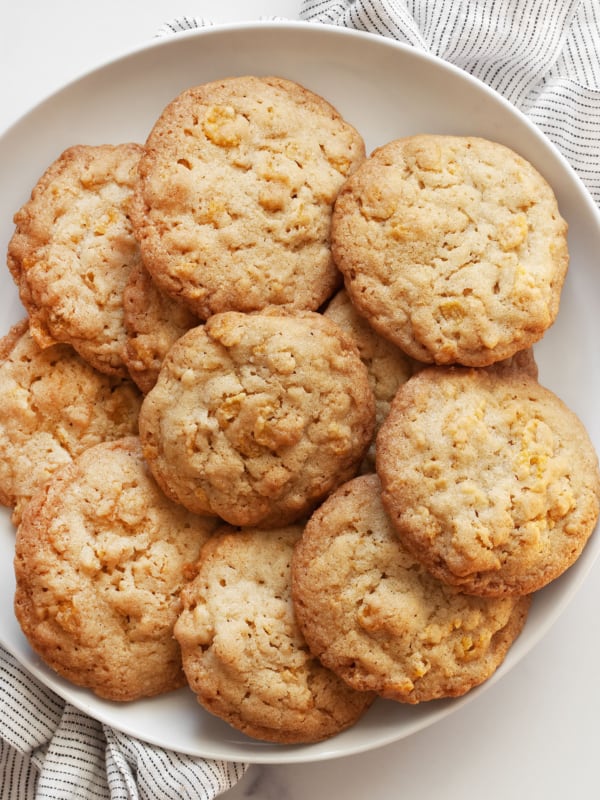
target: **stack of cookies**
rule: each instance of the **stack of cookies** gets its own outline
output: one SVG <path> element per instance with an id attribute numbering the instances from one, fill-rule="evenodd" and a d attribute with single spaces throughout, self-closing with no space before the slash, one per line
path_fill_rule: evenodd
<path id="1" fill-rule="evenodd" d="M 388 143 L 367 157 L 362 136 L 328 102 L 285 78 L 242 76 L 212 82 L 183 91 L 159 115 L 144 144 L 74 145 L 48 168 L 17 215 L 7 261 L 28 316 L 5 337 L 0 348 L 0 502 L 12 509 L 15 528 L 16 616 L 33 649 L 57 673 L 105 698 L 126 702 L 188 685 L 203 708 L 254 738 L 285 744 L 321 741 L 356 723 L 377 697 L 411 704 L 462 695 L 494 673 L 525 623 L 532 596 L 576 561 L 599 518 L 600 475 L 593 445 L 577 416 L 539 382 L 532 347 L 555 320 L 568 263 L 566 229 L 551 188 L 529 163 L 502 145 L 476 138 L 422 134 Z"/>

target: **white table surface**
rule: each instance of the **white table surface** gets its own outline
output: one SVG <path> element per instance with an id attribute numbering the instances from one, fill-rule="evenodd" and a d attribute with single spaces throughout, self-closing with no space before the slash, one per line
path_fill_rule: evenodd
<path id="1" fill-rule="evenodd" d="M 366 754 L 316 764 L 251 767 L 242 781 L 223 797 L 232 800 L 251 798 L 258 800 L 331 800 L 340 796 L 347 800 L 402 798 L 461 800 L 555 799 L 584 800 L 600 797 L 600 677 L 598 668 L 600 664 L 600 564 L 596 565 L 578 594 L 541 643 L 502 680 L 435 726 L 393 745 Z M 163 23 L 184 15 L 205 17 L 216 23 L 276 15 L 297 19 L 300 3 L 291 0 L 110 0 L 94 3 L 77 0 L 2 0 L 0 7 L 0 132 L 32 105 L 65 82 L 119 54 L 152 38 Z"/>

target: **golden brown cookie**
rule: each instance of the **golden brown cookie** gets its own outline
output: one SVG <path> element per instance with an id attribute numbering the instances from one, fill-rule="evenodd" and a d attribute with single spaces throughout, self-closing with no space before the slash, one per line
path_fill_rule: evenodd
<path id="1" fill-rule="evenodd" d="M 539 340 L 557 316 L 561 291 L 568 265 L 567 225 L 561 217 L 551 188 L 531 164 L 503 145 L 480 138 L 423 134 L 392 141 L 376 150 L 346 182 L 336 202 L 332 224 L 332 249 L 349 293 L 361 314 L 381 333 L 413 357 L 428 363 L 485 366 L 509 357 Z"/>
<path id="2" fill-rule="evenodd" d="M 182 591 L 183 610 L 175 626 L 175 635 L 181 647 L 184 669 L 190 686 L 205 709 L 252 737 L 281 744 L 316 742 L 332 736 L 355 723 L 372 702 L 373 694 L 354 691 L 320 663 L 309 651 L 295 620 L 290 592 L 290 567 L 294 545 L 303 531 L 299 525 L 275 530 L 248 529 L 242 532 L 226 527 L 219 530 L 203 549 L 197 577 Z"/>
<path id="3" fill-rule="evenodd" d="M 361 476 L 338 488 L 312 515 L 295 550 L 292 567 L 292 593 L 296 618 L 313 654 L 356 690 L 370 691 L 399 702 L 414 703 L 462 695 L 492 676 L 525 623 L 530 598 L 482 598 L 465 595 L 434 578 L 397 538 L 381 502 L 379 480 L 374 474 Z"/>
<path id="4" fill-rule="evenodd" d="M 39 346 L 46 347 L 58 343 L 70 343 L 81 356 L 99 370 L 108 374 L 128 376 L 122 355 L 125 338 L 122 296 L 130 268 L 139 261 L 140 255 L 129 217 L 130 205 L 141 149 L 140 145 L 127 143 L 121 145 L 75 146 L 68 149 L 49 167 L 33 189 L 30 200 L 15 214 L 16 229 L 8 247 L 8 265 L 19 290 L 20 297 L 30 317 L 32 335 Z"/>
<path id="5" fill-rule="evenodd" d="M 537 380 L 539 376 L 539 371 L 533 347 L 530 347 L 523 350 L 516 352 L 513 356 L 495 363 L 484 368 L 488 371 L 500 374 L 508 372 L 521 371 L 526 373 L 532 378 Z"/>
<path id="6" fill-rule="evenodd" d="M 193 87 L 178 95 L 162 112 L 148 138 L 140 165 L 140 185 L 133 217 L 145 264 L 162 290 L 184 302 L 202 319 L 225 310 L 255 311 L 271 304 L 316 311 L 341 282 L 331 256 L 329 241 L 332 208 L 341 184 L 365 156 L 363 139 L 327 101 L 296 83 L 277 77 L 238 76 Z"/>
<path id="7" fill-rule="evenodd" d="M 98 443 L 137 433 L 137 422 L 141 400 L 141 394 L 130 380 L 97 372 L 68 345 L 56 344 L 41 351 L 31 337 L 27 320 L 22 320 L 0 342 L 0 503 L 14 509 L 13 521 L 18 524 L 23 506 L 58 467 L 69 462 L 87 448 Z"/>
<path id="8" fill-rule="evenodd" d="M 131 377 L 143 392 L 147 393 L 155 385 L 163 359 L 174 342 L 189 329 L 199 324 L 198 318 L 186 307 L 161 291 L 140 261 L 131 270 L 123 295 L 126 341 L 123 352 L 123 358 Z"/>
<path id="9" fill-rule="evenodd" d="M 401 387 L 379 432 L 377 442 L 377 470 L 383 485 L 383 500 L 401 539 L 437 577 L 474 594 L 496 596 L 533 593 L 560 575 L 577 559 L 595 526 L 599 511 L 600 481 L 597 456 L 588 435 L 579 419 L 557 396 L 524 371 L 441 367 L 424 370 Z"/>
<path id="10" fill-rule="evenodd" d="M 136 436 L 91 447 L 72 463 L 55 472 L 45 486 L 28 505 L 17 533 L 15 563 L 16 581 L 15 614 L 32 647 L 48 666 L 70 681 L 108 699 L 122 701 L 156 695 L 184 685 L 180 651 L 173 637 L 173 626 L 180 611 L 179 592 L 204 543 L 216 527 L 216 520 L 198 517 L 167 500 L 148 474 Z"/>
<path id="11" fill-rule="evenodd" d="M 225 312 L 212 316 L 204 325 L 191 329 L 174 344 L 164 361 L 156 385 L 143 401 L 139 422 L 144 451 L 156 479 L 168 496 L 197 513 L 215 514 L 233 525 L 283 526 L 307 514 L 333 488 L 355 473 L 369 444 L 374 426 L 374 402 L 366 369 L 354 344 L 334 322 L 313 311 L 289 313 L 275 307 L 256 313 Z"/>
<path id="12" fill-rule="evenodd" d="M 367 367 L 370 384 L 375 398 L 376 416 L 375 436 L 383 420 L 387 415 L 390 404 L 397 390 L 412 374 L 423 366 L 420 362 L 416 362 L 391 342 L 383 337 L 362 317 L 358 313 L 347 292 L 342 288 L 332 299 L 323 313 L 341 327 L 355 342 L 362 360 Z M 372 441 L 361 471 L 372 472 L 375 466 L 375 437 Z"/>

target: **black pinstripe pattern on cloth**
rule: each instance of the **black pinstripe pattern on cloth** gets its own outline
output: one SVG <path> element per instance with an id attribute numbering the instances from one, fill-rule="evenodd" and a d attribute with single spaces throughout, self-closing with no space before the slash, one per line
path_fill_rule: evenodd
<path id="1" fill-rule="evenodd" d="M 600 203 L 600 159 L 597 152 L 600 139 L 600 3 L 596 0 L 303 0 L 300 15 L 303 20 L 345 26 L 393 38 L 427 51 L 464 69 L 489 85 L 528 115 L 568 159 L 596 201 Z"/>
<path id="2" fill-rule="evenodd" d="M 393 38 L 437 55 L 483 80 L 529 116 L 563 152 L 595 198 L 600 203 L 600 5 L 597 0 L 303 0 L 300 15 L 306 21 L 337 24 Z M 244 773 L 246 765 L 192 758 L 153 747 L 106 727 L 67 704 L 27 674 L 14 659 L 0 648 L 0 718 L 2 722 L 0 745 L 0 800 L 95 800 L 99 798 L 123 800 L 210 800 L 235 784 Z M 184 17 L 165 23 L 156 35 L 164 36 L 212 24 L 202 17 Z"/>
<path id="3" fill-rule="evenodd" d="M 0 745 L 0 800 L 151 800 L 210 800 L 233 786 L 242 776 L 247 767 L 243 764 L 188 757 L 147 744 L 111 729 L 62 701 L 59 697 L 30 676 L 10 654 L 0 648 L 0 719 L 2 723 Z"/>

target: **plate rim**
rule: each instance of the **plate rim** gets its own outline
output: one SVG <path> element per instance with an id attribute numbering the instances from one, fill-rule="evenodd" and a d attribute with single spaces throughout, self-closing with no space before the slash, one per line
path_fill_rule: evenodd
<path id="1" fill-rule="evenodd" d="M 160 36 L 108 56 L 68 80 L 29 107 L 16 119 L 0 131 L 0 146 L 21 125 L 26 124 L 29 117 L 41 111 L 58 97 L 106 69 L 115 67 L 150 51 L 177 46 L 177 42 L 186 39 L 199 39 L 271 28 L 275 30 L 308 31 L 312 34 L 367 40 L 378 46 L 401 51 L 413 58 L 439 67 L 478 87 L 513 115 L 517 115 L 525 126 L 548 147 L 575 185 L 600 229 L 600 209 L 580 177 L 567 159 L 545 133 L 522 111 L 477 77 L 438 56 L 405 43 L 373 33 L 325 23 L 276 19 L 220 23 Z M 372 745 L 367 742 L 340 753 L 329 753 L 324 746 L 321 752 L 311 752 L 313 745 L 274 746 L 278 753 L 267 751 L 261 754 L 260 747 L 266 743 L 257 742 L 256 753 L 242 759 L 250 763 L 275 764 L 308 763 L 344 757 L 382 747 L 398 741 L 426 728 L 466 705 L 501 679 L 512 668 L 503 664 L 487 681 L 461 697 L 451 700 L 451 708 L 435 713 L 432 719 L 425 718 L 422 724 L 412 725 L 407 733 L 400 736 L 392 732 Z M 82 701 L 48 682 L 48 678 L 43 672 L 49 669 L 41 662 L 37 669 L 22 662 L 20 653 L 4 637 L 0 629 L 0 642 L 22 666 L 63 699 L 101 722 L 148 743 L 167 749 L 164 743 L 151 736 L 143 737 L 140 733 L 114 723 L 106 714 L 93 711 Z M 518 662 L 539 643 L 570 603 L 587 577 L 600 554 L 600 547 L 595 556 L 587 561 L 567 590 L 527 641 L 527 646 L 519 657 Z M 196 747 L 187 751 L 177 750 L 202 758 L 229 758 L 206 747 L 201 755 Z"/>

